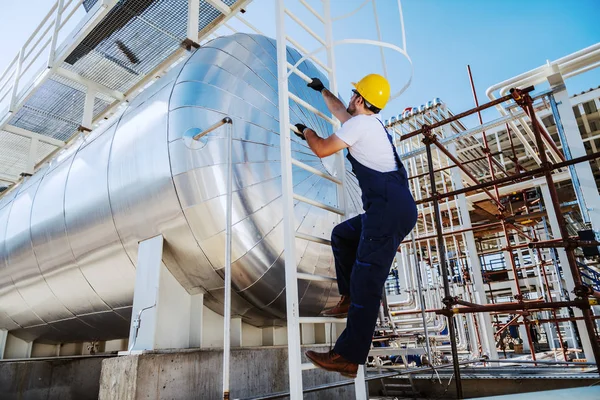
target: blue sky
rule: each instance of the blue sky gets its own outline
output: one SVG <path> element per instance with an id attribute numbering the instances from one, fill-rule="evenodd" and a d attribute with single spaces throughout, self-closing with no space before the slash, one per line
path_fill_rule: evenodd
<path id="1" fill-rule="evenodd" d="M 408 106 L 417 106 L 435 97 L 440 97 L 453 111 L 458 112 L 473 106 L 466 68 L 467 63 L 471 65 L 480 102 L 485 101 L 485 91 L 489 86 L 600 41 L 600 0 L 403 0 L 402 4 L 406 29 L 407 50 L 413 62 L 414 74 L 412 84 L 406 92 L 383 112 L 384 118 L 396 113 Z M 53 0 L 38 0 L 18 1 L 0 0 L 3 10 L 0 19 L 0 71 L 10 61 L 52 5 Z M 350 82 L 370 72 L 382 72 L 379 50 L 365 45 L 339 46 L 336 51 L 339 91 L 346 98 L 351 89 Z M 370 3 L 354 16 L 334 24 L 334 36 L 336 40 L 349 37 L 375 39 L 376 33 L 372 9 Z M 402 44 L 396 0 L 377 0 L 383 39 L 398 45 Z M 244 16 L 268 35 L 275 36 L 274 12 L 271 0 L 254 0 Z M 392 88 L 399 89 L 408 77 L 408 64 L 404 58 L 390 50 L 385 50 Z M 600 85 L 600 68 L 566 82 L 571 95 Z M 363 0 L 332 0 L 332 14 L 339 17 L 361 4 Z M 324 34 L 311 14 L 288 2 L 296 14 L 319 34 Z M 295 23 L 287 19 L 291 33 L 300 37 L 309 49 L 318 48 L 317 43 L 299 31 Z M 319 0 L 309 0 L 316 10 L 321 10 Z M 488 119 L 496 117 L 491 113 L 487 113 Z M 237 29 L 242 26 L 237 23 L 232 23 Z M 221 33 L 229 33 L 225 28 Z"/>

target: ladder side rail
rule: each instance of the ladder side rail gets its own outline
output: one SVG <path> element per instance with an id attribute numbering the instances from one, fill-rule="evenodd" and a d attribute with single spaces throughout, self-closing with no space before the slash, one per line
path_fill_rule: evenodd
<path id="1" fill-rule="evenodd" d="M 295 229 L 294 212 L 291 143 L 290 136 L 289 93 L 287 67 L 287 45 L 285 31 L 285 0 L 276 0 L 276 39 L 278 91 L 280 131 L 281 166 L 282 180 L 284 240 L 284 252 L 286 295 L 287 330 L 288 340 L 288 369 L 290 396 L 290 400 L 299 400 L 303 398 L 299 316 L 298 284 L 295 251 Z"/>

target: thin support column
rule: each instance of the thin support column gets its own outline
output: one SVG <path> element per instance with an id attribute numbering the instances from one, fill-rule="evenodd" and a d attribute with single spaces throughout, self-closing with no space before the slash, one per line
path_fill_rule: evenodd
<path id="1" fill-rule="evenodd" d="M 535 352 L 535 349 L 531 349 L 528 338 L 527 334 L 528 324 L 522 324 L 518 326 L 520 338 L 521 338 L 523 342 L 523 350 L 526 351 Z M 524 262 L 520 249 L 517 249 L 516 252 L 519 263 L 519 268 L 517 269 L 521 271 L 523 281 L 525 285 L 529 286 L 528 283 L 529 281 L 527 275 L 523 270 Z M 513 237 L 514 237 L 515 245 L 517 246 L 521 244 L 519 236 L 516 232 Z M 517 295 L 519 291 L 514 291 L 517 289 L 513 289 L 513 296 Z M 517 276 L 513 279 L 515 279 L 515 284 L 518 284 L 519 281 Z M 510 243 L 505 244 L 510 246 Z"/>

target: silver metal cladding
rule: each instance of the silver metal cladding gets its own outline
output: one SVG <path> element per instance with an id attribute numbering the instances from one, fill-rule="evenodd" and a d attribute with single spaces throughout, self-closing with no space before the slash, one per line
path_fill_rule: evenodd
<path id="1" fill-rule="evenodd" d="M 283 253 L 282 200 L 277 72 L 275 41 L 259 35 L 237 34 L 212 40 L 134 99 L 120 116 L 102 126 L 66 150 L 0 202 L 0 327 L 28 340 L 41 339 L 58 341 L 127 338 L 133 296 L 138 242 L 162 233 L 165 239 L 163 262 L 188 293 L 205 293 L 205 305 L 222 314 L 225 230 L 226 127 L 221 127 L 197 141 L 192 137 L 226 116 L 232 117 L 234 191 L 233 196 L 232 313 L 257 326 L 279 324 L 285 317 L 285 287 Z M 296 239 L 298 262 L 300 272 L 336 276 L 331 250 L 327 245 Z M 292 171 L 295 193 L 332 206 L 338 205 L 335 183 L 294 166 Z M 297 232 L 328 239 L 337 215 L 299 201 L 294 208 Z M 300 308 L 303 315 L 315 315 L 338 299 L 337 286 L 332 282 L 299 281 Z M 326 137 L 332 133 L 332 126 L 298 104 L 290 103 L 291 124 L 302 122 Z M 323 112 L 328 113 L 321 96 L 295 75 L 289 77 L 290 91 Z M 303 142 L 292 135 L 293 157 L 323 172 L 331 173 Z M 355 210 L 360 204 L 358 187 L 349 171 L 343 171 L 349 181 L 345 201 Z M 327 79 L 308 61 L 298 68 L 307 75 Z M 289 47 L 287 60 L 293 64 L 302 56 Z"/>

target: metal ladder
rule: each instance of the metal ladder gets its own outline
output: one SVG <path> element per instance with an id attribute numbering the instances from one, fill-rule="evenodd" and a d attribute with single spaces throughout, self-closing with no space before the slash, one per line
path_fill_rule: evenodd
<path id="1" fill-rule="evenodd" d="M 328 74 L 331 92 L 337 93 L 336 81 L 334 76 L 335 66 L 333 51 L 332 21 L 330 11 L 330 0 L 323 0 L 324 13 L 323 17 L 305 1 L 300 0 L 301 4 L 325 26 L 326 39 L 321 38 L 311 29 L 286 8 L 285 0 L 276 0 L 276 22 L 277 56 L 282 177 L 284 218 L 284 239 L 287 319 L 289 382 L 289 393 L 292 400 L 303 399 L 302 371 L 317 368 L 311 363 L 302 363 L 301 356 L 300 324 L 323 323 L 341 323 L 343 319 L 320 317 L 299 317 L 298 279 L 316 281 L 335 281 L 334 278 L 298 272 L 296 262 L 296 238 L 330 245 L 329 240 L 296 232 L 294 216 L 294 200 L 304 202 L 339 215 L 340 221 L 345 214 L 344 188 L 345 180 L 345 169 L 343 156 L 341 151 L 336 154 L 336 166 L 339 173 L 338 179 L 323 173 L 299 161 L 292 158 L 291 147 L 290 100 L 313 112 L 335 128 L 339 127 L 339 122 L 325 115 L 303 100 L 289 92 L 288 81 L 289 74 L 294 73 L 308 83 L 312 80 L 288 62 L 286 50 L 288 42 L 304 53 L 306 58 L 321 66 Z M 337 184 L 338 209 L 294 193 L 292 170 L 293 165 L 314 173 Z M 286 34 L 285 24 L 286 14 L 313 38 L 327 48 L 327 66 L 307 52 L 296 40 Z M 358 374 L 355 380 L 356 399 L 367 399 L 366 386 L 364 378 L 364 366 L 359 366 Z"/>

